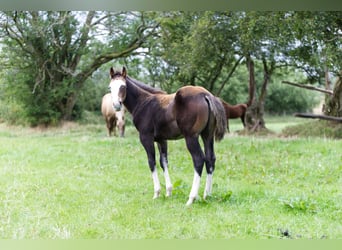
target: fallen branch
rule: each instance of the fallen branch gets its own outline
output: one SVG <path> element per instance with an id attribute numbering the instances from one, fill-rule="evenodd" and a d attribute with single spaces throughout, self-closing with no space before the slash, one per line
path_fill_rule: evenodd
<path id="1" fill-rule="evenodd" d="M 294 116 L 304 118 L 320 119 L 334 121 L 338 122 L 342 122 L 342 117 L 338 117 L 323 115 L 319 115 L 307 113 L 294 113 Z"/>
<path id="2" fill-rule="evenodd" d="M 294 86 L 307 89 L 313 90 L 325 93 L 326 94 L 333 95 L 333 91 L 332 90 L 328 90 L 312 86 L 308 85 L 300 84 L 287 81 L 282 81 L 282 83 L 288 84 Z"/>

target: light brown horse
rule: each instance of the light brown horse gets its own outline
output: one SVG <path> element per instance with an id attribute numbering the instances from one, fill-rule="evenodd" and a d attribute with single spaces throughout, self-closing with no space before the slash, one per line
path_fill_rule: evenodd
<path id="1" fill-rule="evenodd" d="M 186 145 L 191 155 L 194 167 L 194 177 L 192 186 L 187 205 L 191 205 L 196 198 L 198 194 L 203 167 L 205 163 L 207 174 L 206 185 L 204 191 L 204 198 L 211 194 L 212 184 L 212 177 L 215 167 L 214 139 L 221 140 L 224 136 L 226 129 L 226 117 L 224 108 L 220 100 L 202 87 L 190 86 L 181 87 L 175 94 L 167 94 L 160 90 L 151 87 L 128 76 L 125 67 L 120 71 L 115 71 L 111 67 L 110 72 L 111 80 L 109 86 L 112 96 L 113 106 L 118 110 L 122 109 L 123 104 L 132 115 L 133 122 L 139 133 L 140 140 L 147 154 L 148 162 L 152 175 L 154 186 L 154 194 L 153 199 L 159 197 L 161 189 L 156 168 L 155 151 L 154 141 L 156 142 L 160 153 L 160 165 L 164 172 L 166 191 L 166 196 L 170 196 L 172 191 L 172 186 L 168 170 L 167 147 L 167 140 L 185 138 Z M 203 139 L 204 153 L 199 142 L 199 137 Z"/>
<path id="2" fill-rule="evenodd" d="M 125 110 L 124 108 L 119 111 L 115 111 L 113 104 L 112 98 L 110 93 L 106 93 L 102 98 L 101 111 L 106 123 L 107 129 L 107 133 L 109 137 L 111 136 L 112 132 L 114 132 L 114 136 L 116 136 L 116 128 L 118 129 L 120 137 L 124 137 L 125 129 L 125 115 L 124 117 Z"/>
<path id="3" fill-rule="evenodd" d="M 240 104 L 232 105 L 228 103 L 221 99 L 223 105 L 226 112 L 226 116 L 227 120 L 230 119 L 240 118 L 244 127 L 245 127 L 245 114 L 248 107 L 248 105 L 244 103 Z"/>

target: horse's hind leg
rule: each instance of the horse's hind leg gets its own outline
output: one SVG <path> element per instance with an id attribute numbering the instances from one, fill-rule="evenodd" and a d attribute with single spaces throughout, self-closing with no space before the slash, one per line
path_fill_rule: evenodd
<path id="1" fill-rule="evenodd" d="M 116 124 L 116 118 L 114 117 L 110 117 L 106 119 L 107 128 L 108 132 L 108 137 L 111 137 L 111 135 L 114 131 L 114 137 L 116 134 L 115 128 Z"/>
<path id="2" fill-rule="evenodd" d="M 107 136 L 110 137 L 111 135 L 112 130 L 111 125 L 112 127 L 111 122 L 109 118 L 106 118 L 107 133 Z"/>
<path id="3" fill-rule="evenodd" d="M 200 181 L 202 173 L 204 162 L 204 155 L 199 143 L 198 138 L 199 137 L 186 137 L 185 139 L 187 147 L 192 157 L 193 162 L 194 166 L 194 177 L 192 186 L 191 191 L 189 195 L 189 199 L 186 204 L 187 206 L 191 205 L 198 195 L 199 185 L 200 187 Z"/>
<path id="4" fill-rule="evenodd" d="M 117 121 L 116 117 L 113 117 L 112 120 L 111 130 L 113 133 L 115 137 L 116 135 L 116 127 Z"/>
<path id="5" fill-rule="evenodd" d="M 215 163 L 216 159 L 214 151 L 214 141 L 212 137 L 208 139 L 209 138 L 206 138 L 202 137 L 204 145 L 205 151 L 205 159 L 206 169 L 207 173 L 206 184 L 203 197 L 205 200 L 207 196 L 211 195 L 212 187 L 212 181 L 213 173 L 215 169 Z"/>
<path id="6" fill-rule="evenodd" d="M 244 127 L 246 127 L 245 120 L 245 115 L 243 114 L 240 118 Z"/>
<path id="7" fill-rule="evenodd" d="M 172 192 L 172 185 L 169 174 L 168 169 L 167 149 L 167 141 L 161 141 L 157 143 L 160 155 L 160 165 L 163 170 L 165 179 L 166 191 L 166 195 L 167 197 L 171 196 Z"/>

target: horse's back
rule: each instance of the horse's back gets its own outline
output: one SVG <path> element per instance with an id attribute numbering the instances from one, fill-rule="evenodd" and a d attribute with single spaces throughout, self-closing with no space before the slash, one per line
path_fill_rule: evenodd
<path id="1" fill-rule="evenodd" d="M 192 102 L 200 102 L 205 96 L 206 95 L 211 95 L 211 93 L 204 88 L 199 86 L 193 86 L 189 85 L 191 86 L 184 86 L 178 89 L 178 90 L 175 95 L 175 98 L 176 104 L 181 105 L 186 105 L 189 101 Z"/>
<path id="2" fill-rule="evenodd" d="M 227 115 L 227 119 L 230 118 L 236 118 L 240 117 L 245 114 L 246 111 L 248 107 L 248 105 L 244 103 L 233 105 L 221 99 L 221 101 L 225 109 Z"/>

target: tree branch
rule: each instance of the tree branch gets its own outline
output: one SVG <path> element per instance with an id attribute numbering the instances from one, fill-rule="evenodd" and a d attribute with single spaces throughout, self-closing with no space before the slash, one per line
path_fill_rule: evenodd
<path id="1" fill-rule="evenodd" d="M 83 28 L 80 38 L 80 40 L 78 48 L 81 49 L 82 49 L 85 47 L 88 40 L 89 34 L 90 29 L 92 20 L 95 15 L 95 11 L 89 11 L 87 15 L 86 20 L 84 24 L 82 30 Z M 70 65 L 71 70 L 75 70 L 75 69 L 79 62 L 81 58 L 81 54 L 76 51 L 75 55 Z"/>
<path id="2" fill-rule="evenodd" d="M 228 75 L 224 80 L 221 85 L 216 95 L 219 96 L 223 89 L 225 85 L 229 80 L 235 71 L 237 67 L 240 63 L 241 61 L 244 57 L 245 56 L 240 56 L 236 62 L 235 63 L 233 67 L 230 71 Z"/>
<path id="3" fill-rule="evenodd" d="M 222 56 L 224 57 L 220 57 L 219 61 L 216 64 L 213 70 L 212 69 L 212 74 L 210 74 L 209 81 L 208 80 L 209 85 L 209 89 L 208 90 L 212 92 L 213 90 L 214 84 L 218 78 L 222 71 L 223 67 L 225 64 L 226 59 L 226 55 Z"/>
<path id="4" fill-rule="evenodd" d="M 342 122 L 342 117 L 338 117 L 323 115 L 319 115 L 307 113 L 294 113 L 294 116 L 304 118 L 320 119 L 334 121 L 338 122 Z"/>
<path id="5" fill-rule="evenodd" d="M 155 30 L 159 27 L 159 23 L 154 24 L 156 25 L 150 26 L 144 26 L 140 25 L 137 29 L 136 31 L 138 36 L 134 39 L 132 41 L 126 48 L 118 52 L 106 53 L 100 55 L 96 58 L 94 60 L 92 64 L 85 68 L 82 72 L 78 73 L 76 77 L 77 79 L 76 83 L 79 88 L 87 77 L 88 78 L 96 69 L 97 69 L 102 65 L 114 59 L 128 56 L 132 54 L 132 52 L 139 48 L 145 43 L 146 39 L 154 34 Z M 149 33 L 145 34 L 144 35 L 144 31 L 148 30 L 150 29 Z"/>
<path id="6" fill-rule="evenodd" d="M 97 57 L 90 66 L 87 67 L 81 72 L 76 75 L 77 80 L 76 83 L 79 89 L 80 85 L 81 86 L 85 79 L 86 79 L 97 69 L 102 65 L 116 58 L 121 58 L 130 55 L 132 51 L 133 51 L 140 47 L 143 42 L 138 39 L 135 39 L 131 44 L 131 46 L 126 48 L 126 49 L 119 52 L 116 52 L 104 54 Z"/>
<path id="7" fill-rule="evenodd" d="M 294 86 L 307 89 L 321 92 L 326 94 L 333 95 L 333 91 L 320 88 L 312 86 L 310 86 L 302 84 L 295 83 L 287 81 L 282 81 L 282 83 L 288 84 Z"/>
<path id="8" fill-rule="evenodd" d="M 15 12 L 13 17 L 9 15 L 7 18 L 6 23 L 3 24 L 3 27 L 7 35 L 12 39 L 20 46 L 22 50 L 29 54 L 33 54 L 34 52 L 32 48 L 30 50 L 25 44 L 25 42 L 23 36 L 24 33 L 23 30 L 22 30 L 17 18 L 17 12 Z M 11 18 L 14 23 L 10 23 L 8 20 L 10 16 Z M 17 30 L 13 29 L 14 26 Z"/>

